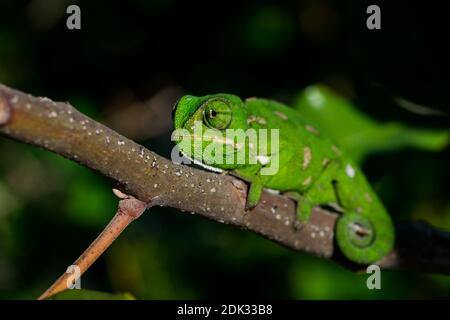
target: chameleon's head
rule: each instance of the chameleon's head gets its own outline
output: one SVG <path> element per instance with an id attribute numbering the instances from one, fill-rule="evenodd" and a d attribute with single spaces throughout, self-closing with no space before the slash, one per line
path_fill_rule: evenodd
<path id="1" fill-rule="evenodd" d="M 173 109 L 174 133 L 172 137 L 179 149 L 184 155 L 197 161 L 221 169 L 230 169 L 238 167 L 231 163 L 225 164 L 225 158 L 227 154 L 236 152 L 236 143 L 225 137 L 229 129 L 240 129 L 245 130 L 247 127 L 247 112 L 243 102 L 239 97 L 228 94 L 216 94 L 200 97 L 189 95 L 183 96 L 175 105 Z"/>

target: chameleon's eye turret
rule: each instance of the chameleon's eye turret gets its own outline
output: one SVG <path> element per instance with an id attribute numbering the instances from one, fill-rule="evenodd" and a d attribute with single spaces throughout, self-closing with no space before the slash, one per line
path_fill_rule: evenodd
<path id="1" fill-rule="evenodd" d="M 226 100 L 219 98 L 215 98 L 207 101 L 203 112 L 203 116 L 204 122 L 208 127 L 220 130 L 223 130 L 228 128 L 231 122 L 232 118 L 232 112 L 231 108 Z"/>

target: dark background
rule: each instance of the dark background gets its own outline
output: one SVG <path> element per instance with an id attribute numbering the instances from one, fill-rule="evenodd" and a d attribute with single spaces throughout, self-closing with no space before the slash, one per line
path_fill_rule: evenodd
<path id="1" fill-rule="evenodd" d="M 26 92 L 72 103 L 78 109 L 164 156 L 170 155 L 170 110 L 177 98 L 186 92 L 198 95 L 229 91 L 243 97 L 258 96 L 274 98 L 289 104 L 306 85 L 323 82 L 355 102 L 364 112 L 381 121 L 393 121 L 429 128 L 448 128 L 449 74 L 449 22 L 444 2 L 300 0 L 294 1 L 237 1 L 198 3 L 171 0 L 95 1 L 34 0 L 30 1 L 0 0 L 0 82 Z M 299 298 L 448 298 L 450 294 L 450 277 L 404 272 L 382 272 L 382 290 L 367 291 L 365 274 L 354 274 L 326 261 L 288 250 L 255 235 L 166 208 L 154 208 L 131 226 L 95 265 L 82 277 L 82 287 L 109 292 L 129 292 L 138 298 L 205 298 L 228 297 Z M 116 202 L 109 182 L 90 171 L 50 153 L 1 138 L 0 143 L 0 298 L 36 298 L 88 246 L 113 214 Z M 450 231 L 450 188 L 449 147 L 442 151 L 433 153 L 409 149 L 374 155 L 364 162 L 363 168 L 395 220 L 422 219 Z M 394 102 L 393 95 L 444 113 L 426 116 L 408 111 Z M 65 8 L 72 3 L 81 6 L 81 30 L 67 30 Z M 380 4 L 383 29 L 370 31 L 366 27 L 368 4 Z"/>

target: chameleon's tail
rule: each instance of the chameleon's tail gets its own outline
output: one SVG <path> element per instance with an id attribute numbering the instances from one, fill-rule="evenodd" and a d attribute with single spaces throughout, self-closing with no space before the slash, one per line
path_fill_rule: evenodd
<path id="1" fill-rule="evenodd" d="M 336 231 L 336 237 L 338 245 L 345 256 L 352 261 L 363 264 L 369 264 L 378 261 L 391 251 L 394 243 L 394 228 L 389 216 L 373 216 L 369 217 L 356 212 L 346 212 L 337 220 Z"/>

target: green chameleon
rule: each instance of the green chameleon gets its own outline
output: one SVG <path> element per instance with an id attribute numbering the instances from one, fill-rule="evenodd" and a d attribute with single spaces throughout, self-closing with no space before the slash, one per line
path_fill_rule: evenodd
<path id="1" fill-rule="evenodd" d="M 250 185 L 247 197 L 247 210 L 255 207 L 259 201 L 264 187 L 286 194 L 297 201 L 297 216 L 300 223 L 308 222 L 314 206 L 327 205 L 336 209 L 340 214 L 336 224 L 335 237 L 340 250 L 351 261 L 362 264 L 368 264 L 379 260 L 391 251 L 394 241 L 394 227 L 389 215 L 381 202 L 370 186 L 361 170 L 332 141 L 302 119 L 297 111 L 275 101 L 256 98 L 250 98 L 243 101 L 237 96 L 228 94 L 217 94 L 200 97 L 185 95 L 174 105 L 173 116 L 175 129 L 183 129 L 188 133 L 187 137 L 174 139 L 181 153 L 195 162 L 215 171 L 224 171 L 248 181 Z M 252 143 L 226 139 L 205 139 L 204 135 L 199 133 L 198 128 L 224 134 L 231 129 L 238 130 L 254 129 L 258 133 L 257 138 L 261 138 L 260 129 L 278 129 L 278 148 L 274 148 L 273 143 L 269 143 L 265 154 L 258 154 L 257 161 L 250 161 L 250 156 L 243 162 L 228 163 L 223 158 L 228 154 L 244 149 L 249 155 L 254 147 Z M 204 153 L 211 144 L 224 143 L 232 146 L 231 151 L 225 151 L 221 160 Z M 272 165 L 275 160 L 278 164 L 278 170 L 272 174 L 262 174 L 264 169 Z"/>

